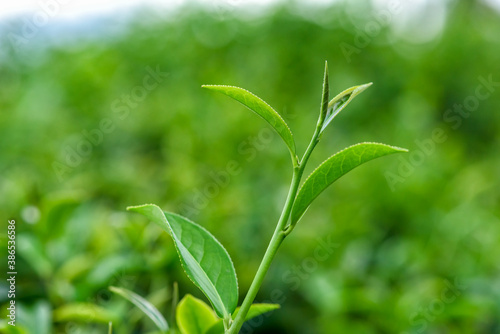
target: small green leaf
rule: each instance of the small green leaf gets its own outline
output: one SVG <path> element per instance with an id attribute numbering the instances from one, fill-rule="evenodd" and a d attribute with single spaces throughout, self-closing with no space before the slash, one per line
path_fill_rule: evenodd
<path id="1" fill-rule="evenodd" d="M 252 304 L 245 318 L 245 322 L 246 321 L 250 320 L 263 314 L 280 308 L 280 304 L 268 304 L 262 303 L 260 304 Z M 224 321 L 220 320 L 209 328 L 204 334 L 224 334 L 224 329 L 223 322 Z M 238 307 L 233 316 L 233 320 L 238 313 L 240 308 Z"/>
<path id="2" fill-rule="evenodd" d="M 115 315 L 108 310 L 94 304 L 90 303 L 73 303 L 64 305 L 54 310 L 54 321 L 58 322 L 77 321 L 97 323 L 107 323 L 116 320 Z"/>
<path id="3" fill-rule="evenodd" d="M 294 139 L 291 130 L 281 116 L 268 104 L 260 98 L 252 93 L 244 89 L 238 87 L 222 85 L 204 85 L 201 87 L 217 91 L 230 97 L 241 103 L 260 116 L 269 123 L 282 138 L 289 149 L 292 157 L 295 157 L 296 151 Z"/>
<path id="4" fill-rule="evenodd" d="M 152 204 L 130 207 L 126 208 L 144 215 L 164 230 L 172 237 L 183 268 L 188 276 L 199 289 L 207 296 L 218 316 L 226 319 L 235 311 L 238 301 L 238 292 L 237 279 L 234 267 L 229 255 L 222 245 L 205 229 L 184 217 L 176 214 L 164 212 L 157 206 Z"/>
<path id="5" fill-rule="evenodd" d="M 299 191 L 292 210 L 291 219 L 291 224 L 294 225 L 302 216 L 313 200 L 324 190 L 335 181 L 342 176 L 356 167 L 370 160 L 387 155 L 400 152 L 407 152 L 407 150 L 400 148 L 377 143 L 360 143 L 349 147 L 337 153 L 326 160 L 315 170 L 311 174 L 306 180 Z"/>
<path id="6" fill-rule="evenodd" d="M 245 322 L 260 315 L 280 308 L 280 304 L 274 304 L 258 303 L 256 304 L 252 304 L 245 318 Z M 235 311 L 235 313 L 234 318 L 239 310 L 239 309 Z"/>
<path id="7" fill-rule="evenodd" d="M 367 88 L 373 84 L 369 83 L 367 84 L 352 87 L 345 90 L 332 99 L 328 104 L 328 108 L 321 130 L 322 133 L 337 114 L 345 108 L 353 99 Z"/>
<path id="8" fill-rule="evenodd" d="M 110 286 L 109 290 L 121 296 L 126 299 L 132 303 L 145 313 L 156 325 L 161 332 L 167 332 L 169 328 L 168 323 L 162 315 L 157 309 L 157 308 L 145 299 L 137 294 L 127 289 Z"/>
<path id="9" fill-rule="evenodd" d="M 211 308 L 201 300 L 196 298 L 189 294 L 188 294 L 179 302 L 176 312 L 176 322 L 181 334 L 203 334 L 215 323 L 219 320 Z"/>
<path id="10" fill-rule="evenodd" d="M 327 117 L 329 100 L 329 81 L 328 66 L 327 62 L 325 62 L 325 66 L 323 83 L 323 87 L 322 100 L 320 112 L 320 124 L 322 124 L 326 118 Z"/>

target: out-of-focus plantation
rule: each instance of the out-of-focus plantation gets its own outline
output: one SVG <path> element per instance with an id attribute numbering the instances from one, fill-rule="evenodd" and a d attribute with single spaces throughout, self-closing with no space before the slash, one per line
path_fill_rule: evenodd
<path id="1" fill-rule="evenodd" d="M 110 285 L 128 288 L 150 300 L 170 320 L 174 281 L 178 283 L 180 296 L 190 293 L 206 301 L 204 296 L 184 275 L 170 237 L 141 216 L 125 211 L 126 206 L 157 202 L 163 209 L 183 214 L 211 231 L 230 252 L 239 278 L 240 302 L 249 286 L 268 243 L 285 200 L 291 174 L 289 154 L 280 139 L 265 122 L 232 100 L 201 88 L 201 84 L 225 84 L 243 87 L 257 94 L 282 114 L 294 133 L 299 153 L 303 152 L 313 132 L 319 110 L 324 60 L 329 61 L 331 97 L 354 84 L 375 83 L 336 117 L 313 154 L 306 175 L 318 164 L 343 147 L 363 141 L 375 141 L 408 148 L 410 152 L 370 162 L 343 177 L 317 199 L 279 251 L 256 301 L 280 303 L 283 307 L 245 328 L 247 333 L 500 333 L 500 65 L 500 15 L 484 1 L 429 2 L 425 11 L 392 10 L 382 2 L 339 2 L 328 6 L 300 3 L 271 6 L 259 13 L 242 3 L 230 2 L 204 9 L 186 5 L 166 12 L 142 8 L 126 18 L 112 16 L 76 23 L 70 21 L 39 28 L 35 36 L 22 40 L 23 20 L 8 21 L 2 27 L 0 61 L 0 140 L 1 271 L 7 273 L 7 221 L 16 220 L 16 328 L 0 323 L 5 333 L 106 333 L 109 320 L 113 322 L 114 333 L 153 333 L 155 325 L 131 304 L 107 291 Z M 9 283 L 4 278 L 0 283 L 1 316 L 7 320 Z"/>

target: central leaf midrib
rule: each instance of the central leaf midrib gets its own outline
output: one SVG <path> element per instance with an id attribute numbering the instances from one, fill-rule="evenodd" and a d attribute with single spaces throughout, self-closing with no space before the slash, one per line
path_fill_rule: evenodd
<path id="1" fill-rule="evenodd" d="M 194 260 L 195 264 L 201 269 L 201 271 L 207 279 L 213 289 L 214 290 L 220 304 L 225 312 L 224 313 L 223 311 L 224 315 L 229 314 L 229 313 L 225 306 L 224 302 L 223 302 L 219 293 L 217 289 L 214 285 L 214 284 L 209 277 L 206 272 L 189 250 L 190 249 L 186 248 L 181 242 L 181 245 Z"/>
<path id="2" fill-rule="evenodd" d="M 168 227 L 172 234 L 175 243 L 178 248 L 182 247 L 192 259 L 195 264 L 199 268 L 206 279 L 209 283 L 209 286 L 212 288 L 217 299 L 218 300 L 214 301 L 219 303 L 223 316 L 225 317 L 229 315 L 229 311 L 226 307 L 219 292 L 214 284 L 209 277 L 206 272 L 187 247 L 185 247 L 181 240 L 178 237 L 167 218 L 166 213 L 162 211 L 163 215 L 162 215 Z M 183 217 L 179 216 L 175 214 L 171 214 L 175 218 L 179 218 L 196 228 L 204 229 L 196 225 L 187 219 Z M 213 239 L 213 241 L 217 242 L 213 236 L 209 236 Z M 209 297 L 208 299 L 213 303 L 215 303 Z M 199 285 L 193 280 L 192 280 L 195 285 Z M 182 227 L 181 230 L 181 236 L 182 234 Z M 208 297 L 206 293 L 204 294 Z M 182 263 L 182 257 L 181 260 Z"/>

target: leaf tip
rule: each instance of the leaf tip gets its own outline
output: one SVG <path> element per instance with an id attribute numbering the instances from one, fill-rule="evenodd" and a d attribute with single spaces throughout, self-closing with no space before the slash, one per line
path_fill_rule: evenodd
<path id="1" fill-rule="evenodd" d="M 123 289 L 120 288 L 115 286 L 108 286 L 108 290 L 112 292 L 113 293 L 120 295 L 124 294 L 123 293 Z"/>
<path id="2" fill-rule="evenodd" d="M 219 85 L 205 84 L 200 86 L 203 88 L 208 89 L 212 89 L 212 90 L 216 89 L 220 89 L 222 87 L 228 87 L 230 86 Z"/>
<path id="3" fill-rule="evenodd" d="M 362 92 L 368 88 L 374 83 L 372 82 L 371 82 L 358 86 L 357 90 L 358 94 Z"/>
<path id="4" fill-rule="evenodd" d="M 384 145 L 399 153 L 406 153 L 410 151 L 408 149 L 396 146 L 384 144 L 380 144 L 380 145 Z M 361 143 L 359 144 L 363 144 L 365 143 Z"/>
<path id="5" fill-rule="evenodd" d="M 128 211 L 137 212 L 140 208 L 144 206 L 145 205 L 137 205 L 133 206 L 127 206 L 126 209 Z"/>
<path id="6" fill-rule="evenodd" d="M 130 206 L 127 206 L 126 210 L 129 211 L 136 211 L 141 209 L 145 207 L 151 207 L 149 206 L 156 207 L 157 207 L 157 205 L 150 203 L 146 204 Z"/>
<path id="7" fill-rule="evenodd" d="M 114 286 L 108 286 L 108 290 L 112 291 L 111 292 L 119 294 L 122 290 L 121 288 Z"/>

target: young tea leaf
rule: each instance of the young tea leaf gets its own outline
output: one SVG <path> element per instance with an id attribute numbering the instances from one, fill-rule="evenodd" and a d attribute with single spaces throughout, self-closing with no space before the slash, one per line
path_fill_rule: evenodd
<path id="1" fill-rule="evenodd" d="M 205 229 L 184 217 L 176 214 L 163 212 L 158 206 L 151 204 L 129 207 L 128 209 L 142 214 L 166 231 L 172 238 L 184 269 L 187 275 L 193 282 L 207 296 L 218 316 L 226 319 L 235 311 L 238 301 L 238 292 L 237 279 L 234 267 L 228 253 L 218 241 Z"/>
<path id="2" fill-rule="evenodd" d="M 257 317 L 263 314 L 280 308 L 280 304 L 267 304 L 264 303 L 260 304 L 252 304 L 244 320 L 247 321 Z M 211 326 L 204 334 L 224 334 L 224 329 L 223 322 L 224 321 L 220 320 Z M 238 307 L 233 316 L 233 320 L 238 313 L 240 308 Z"/>
<path id="3" fill-rule="evenodd" d="M 215 323 L 219 320 L 212 309 L 205 303 L 189 294 L 188 294 L 179 302 L 176 312 L 176 322 L 181 334 L 203 334 Z"/>
<path id="4" fill-rule="evenodd" d="M 127 289 L 110 286 L 109 290 L 121 296 L 126 299 L 132 303 L 141 310 L 155 323 L 159 330 L 165 333 L 170 329 L 167 322 L 160 312 L 157 309 L 157 308 L 145 299 L 137 294 Z"/>
<path id="5" fill-rule="evenodd" d="M 296 155 L 296 151 L 294 139 L 291 130 L 281 116 L 268 104 L 260 98 L 252 93 L 244 89 L 238 87 L 221 85 L 204 85 L 201 87 L 216 91 L 217 91 L 230 97 L 244 105 L 267 121 L 271 125 L 284 141 L 293 157 Z"/>
<path id="6" fill-rule="evenodd" d="M 116 315 L 108 310 L 104 308 L 91 303 L 69 303 L 71 304 L 66 304 L 54 310 L 54 321 L 59 322 L 64 322 L 77 321 L 82 322 L 103 323 L 107 323 L 110 321 L 116 321 Z"/>
<path id="7" fill-rule="evenodd" d="M 400 152 L 407 152 L 407 150 L 400 148 L 377 143 L 360 143 L 349 147 L 337 153 L 326 160 L 315 170 L 311 174 L 306 180 L 299 191 L 292 209 L 291 220 L 293 226 L 302 216 L 313 200 L 324 190 L 335 181 L 342 176 L 356 167 L 370 160 L 387 155 Z"/>
<path id="8" fill-rule="evenodd" d="M 320 132 L 323 132 L 337 114 L 345 108 L 353 99 L 367 88 L 373 84 L 369 83 L 367 84 L 352 87 L 345 90 L 332 99 L 328 104 L 327 112 Z"/>
<path id="9" fill-rule="evenodd" d="M 328 112 L 329 108 L 328 107 L 329 101 L 328 103 L 329 97 L 329 81 L 328 66 L 327 62 L 325 62 L 325 66 L 323 83 L 323 87 L 322 100 L 320 112 L 320 125 L 326 119 Z"/>

